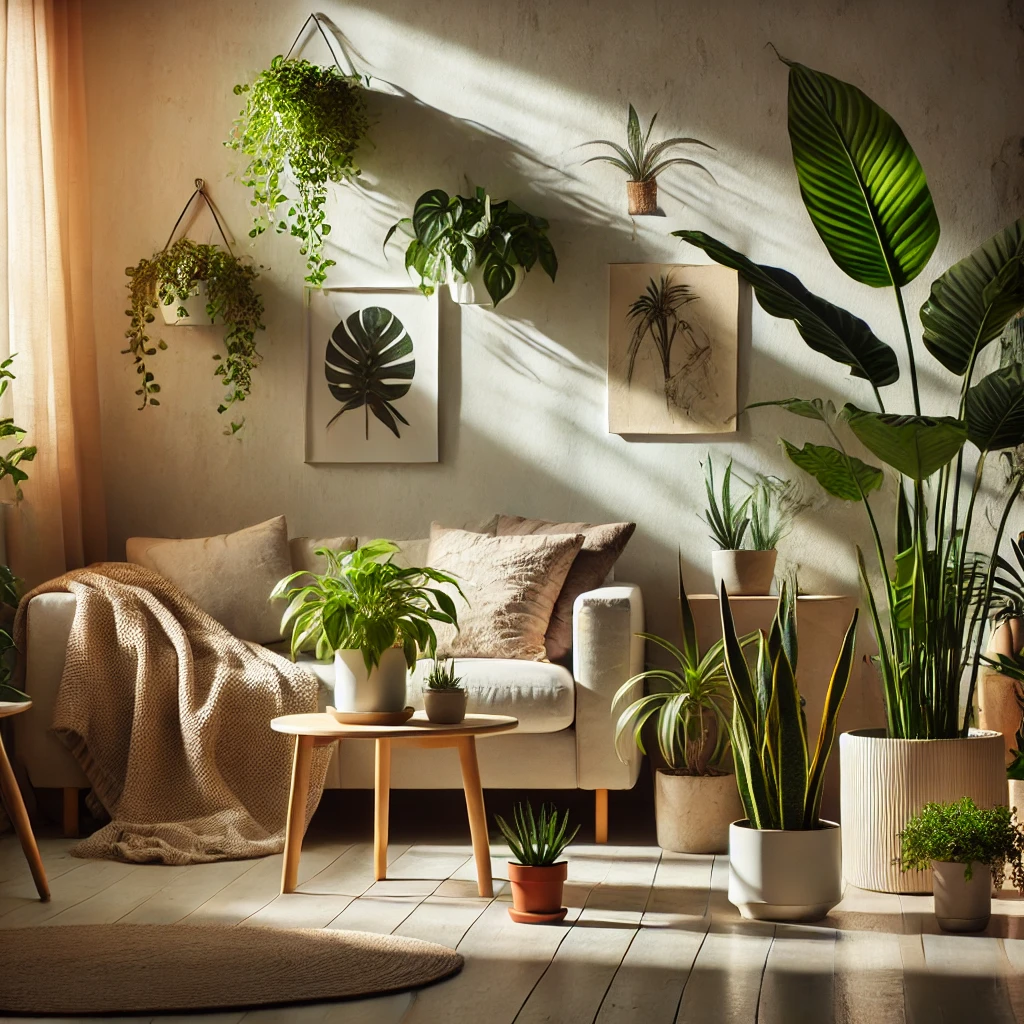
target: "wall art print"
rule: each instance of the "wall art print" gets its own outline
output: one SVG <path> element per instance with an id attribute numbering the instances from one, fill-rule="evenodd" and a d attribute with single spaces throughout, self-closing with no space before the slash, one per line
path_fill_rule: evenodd
<path id="1" fill-rule="evenodd" d="M 738 408 L 737 384 L 739 283 L 737 272 L 717 265 L 637 264 L 611 264 L 609 268 L 608 406 L 609 432 L 627 435 L 658 435 L 726 433 L 735 431 Z"/>
<path id="2" fill-rule="evenodd" d="M 310 463 L 405 463 L 438 461 L 438 306 L 436 297 L 426 298 L 414 288 L 352 288 L 307 289 L 307 371 L 305 433 L 305 462 Z"/>

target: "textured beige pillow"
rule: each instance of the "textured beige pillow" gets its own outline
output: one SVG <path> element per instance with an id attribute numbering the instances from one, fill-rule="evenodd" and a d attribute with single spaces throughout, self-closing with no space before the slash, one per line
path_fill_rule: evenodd
<path id="1" fill-rule="evenodd" d="M 357 547 L 357 539 L 353 536 L 342 536 L 344 537 L 322 538 L 296 537 L 289 540 L 290 557 L 293 571 L 305 571 L 321 575 L 327 567 L 323 557 L 315 554 L 317 549 L 326 548 L 341 551 L 351 551 Z"/>
<path id="2" fill-rule="evenodd" d="M 579 595 L 602 586 L 635 530 L 636 523 L 618 523 L 599 525 L 584 523 L 557 523 L 515 516 L 501 515 L 498 520 L 497 536 L 583 534 L 583 543 L 568 573 L 556 602 L 546 634 L 546 649 L 548 658 L 553 661 L 565 658 L 571 652 L 574 602 Z"/>
<path id="3" fill-rule="evenodd" d="M 468 606 L 454 595 L 459 613 L 460 631 L 444 624 L 436 628 L 441 656 L 545 660 L 545 632 L 558 595 L 584 538 L 581 534 L 495 537 L 436 525 L 432 524 L 427 564 L 457 577 L 468 601 Z"/>
<path id="4" fill-rule="evenodd" d="M 260 643 L 281 640 L 280 620 L 284 609 L 283 602 L 269 602 L 269 595 L 275 584 L 293 571 L 284 515 L 230 534 L 204 538 L 168 540 L 133 538 L 126 547 L 130 557 L 133 553 L 141 564 L 159 573 L 179 587 L 209 614 L 237 637 Z"/>

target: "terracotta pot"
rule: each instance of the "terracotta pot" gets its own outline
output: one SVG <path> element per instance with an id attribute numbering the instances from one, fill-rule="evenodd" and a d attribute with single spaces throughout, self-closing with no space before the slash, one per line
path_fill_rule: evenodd
<path id="1" fill-rule="evenodd" d="M 655 774 L 655 795 L 657 838 L 660 848 L 673 852 L 696 854 L 726 853 L 728 849 L 730 824 L 744 815 L 737 789 L 735 776 L 731 774 L 701 776 L 675 773 L 659 769 Z"/>
<path id="2" fill-rule="evenodd" d="M 657 210 L 658 187 L 656 178 L 651 178 L 643 181 L 627 180 L 628 213 L 633 216 L 655 214 Z"/>
<path id="3" fill-rule="evenodd" d="M 428 720 L 437 724 L 457 725 L 465 719 L 468 695 L 466 690 L 462 688 L 444 689 L 432 689 L 424 686 L 423 691 L 424 707 Z"/>
<path id="4" fill-rule="evenodd" d="M 528 866 L 512 862 L 508 862 L 508 874 L 511 885 L 514 909 L 522 913 L 540 915 L 553 915 L 562 909 L 563 886 L 567 876 L 567 861 L 561 861 L 549 866 Z"/>
<path id="5" fill-rule="evenodd" d="M 888 738 L 883 729 L 868 729 L 845 733 L 840 738 L 841 817 L 843 825 L 843 865 L 846 881 L 861 888 L 894 893 L 927 893 L 932 891 L 932 871 L 901 871 L 898 861 L 900 853 L 899 833 L 927 802 L 951 802 L 969 795 L 981 809 L 1005 804 L 1007 795 L 1002 734 L 972 729 L 969 738 L 914 740 Z"/>
<path id="6" fill-rule="evenodd" d="M 403 650 L 396 647 L 384 652 L 377 667 L 371 673 L 367 672 L 361 650 L 356 649 L 340 650 L 335 653 L 335 673 L 334 706 L 340 712 L 400 712 L 406 707 L 406 687 L 407 667 Z"/>
<path id="7" fill-rule="evenodd" d="M 712 552 L 711 558 L 716 594 L 720 593 L 721 585 L 724 581 L 729 596 L 764 596 L 770 594 L 778 551 L 719 550 Z"/>
<path id="8" fill-rule="evenodd" d="M 1016 748 L 1016 734 L 1021 724 L 1022 711 L 1017 702 L 1016 696 L 1019 691 L 1019 684 L 1009 677 L 992 670 L 982 670 L 977 683 L 976 698 L 979 727 L 984 730 L 999 732 L 1003 735 L 1004 757 L 1007 766 L 1012 760 L 1011 751 Z"/>
<path id="9" fill-rule="evenodd" d="M 794 831 L 754 829 L 746 820 L 732 822 L 729 831 L 729 850 L 730 868 L 728 897 L 746 919 L 792 921 L 814 921 L 822 919 L 842 899 L 842 847 L 840 826 L 834 822 L 822 821 L 819 829 Z"/>
<path id="10" fill-rule="evenodd" d="M 988 924 L 991 913 L 992 875 L 989 866 L 975 862 L 972 866 L 972 877 L 970 881 L 965 879 L 965 865 L 961 863 L 932 861 L 931 865 L 934 881 L 934 904 L 937 923 L 948 932 L 971 932 L 984 930 Z"/>

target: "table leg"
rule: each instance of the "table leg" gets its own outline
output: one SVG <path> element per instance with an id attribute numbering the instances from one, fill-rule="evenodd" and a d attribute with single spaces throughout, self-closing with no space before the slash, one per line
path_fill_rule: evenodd
<path id="1" fill-rule="evenodd" d="M 304 834 L 310 771 L 311 756 L 314 745 L 314 736 L 296 735 L 295 741 L 293 767 L 287 819 L 281 886 L 281 893 L 294 893 L 297 883 L 301 846 Z"/>
<path id="2" fill-rule="evenodd" d="M 375 878 L 380 881 L 387 878 L 387 856 L 389 824 L 389 808 L 391 765 L 391 739 L 379 738 L 375 744 L 375 810 L 374 833 L 374 860 Z"/>
<path id="3" fill-rule="evenodd" d="M 488 831 L 484 800 L 476 752 L 475 738 L 471 736 L 458 738 L 458 747 L 470 828 L 478 881 L 478 891 L 480 896 L 489 898 L 493 897 Z"/>
<path id="4" fill-rule="evenodd" d="M 0 742 L 0 795 L 12 821 L 27 861 L 40 898 L 44 902 L 51 898 L 44 868 L 32 830 L 28 815 L 15 777 L 1 739 Z"/>

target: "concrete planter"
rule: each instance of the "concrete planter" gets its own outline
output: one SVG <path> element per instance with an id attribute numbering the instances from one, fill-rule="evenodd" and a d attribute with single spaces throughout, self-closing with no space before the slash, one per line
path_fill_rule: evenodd
<path id="1" fill-rule="evenodd" d="M 655 801 L 658 844 L 662 849 L 678 853 L 701 854 L 725 853 L 728 849 L 730 824 L 744 814 L 737 790 L 735 776 L 731 774 L 701 776 L 675 773 L 659 769 L 655 774 Z"/>
<path id="2" fill-rule="evenodd" d="M 406 684 L 407 668 L 404 654 L 401 648 L 391 648 L 383 653 L 379 664 L 372 673 L 368 673 L 360 650 L 340 650 L 335 653 L 335 674 L 334 707 L 340 712 L 401 712 L 406 706 Z"/>
<path id="3" fill-rule="evenodd" d="M 464 688 L 444 689 L 432 689 L 425 686 L 422 691 L 424 703 L 424 709 L 428 720 L 436 724 L 457 725 L 465 719 L 468 695 Z"/>
<path id="4" fill-rule="evenodd" d="M 900 851 L 899 834 L 909 820 L 928 802 L 951 802 L 970 795 L 981 809 L 1005 804 L 1007 797 L 1002 734 L 973 729 L 969 738 L 926 740 L 891 739 L 881 728 L 843 733 L 840 740 L 841 804 L 844 873 L 848 882 L 862 888 L 895 893 L 931 893 L 933 873 L 929 870 L 901 872 L 898 861 Z"/>
<path id="5" fill-rule="evenodd" d="M 822 919 L 842 899 L 842 848 L 840 827 L 834 822 L 822 821 L 820 829 L 801 831 L 757 830 L 744 820 L 731 823 L 729 830 L 729 848 L 730 866 L 728 897 L 746 919 L 782 921 L 814 921 Z"/>
<path id="6" fill-rule="evenodd" d="M 937 923 L 948 932 L 968 932 L 981 931 L 987 927 L 991 913 L 992 876 L 989 866 L 975 862 L 972 866 L 972 877 L 970 881 L 965 879 L 965 865 L 961 863 L 931 861 L 934 884 L 934 904 Z"/>
<path id="7" fill-rule="evenodd" d="M 777 556 L 777 551 L 718 550 L 712 552 L 711 558 L 716 594 L 720 593 L 721 584 L 724 583 L 729 596 L 764 596 L 770 594 Z"/>

